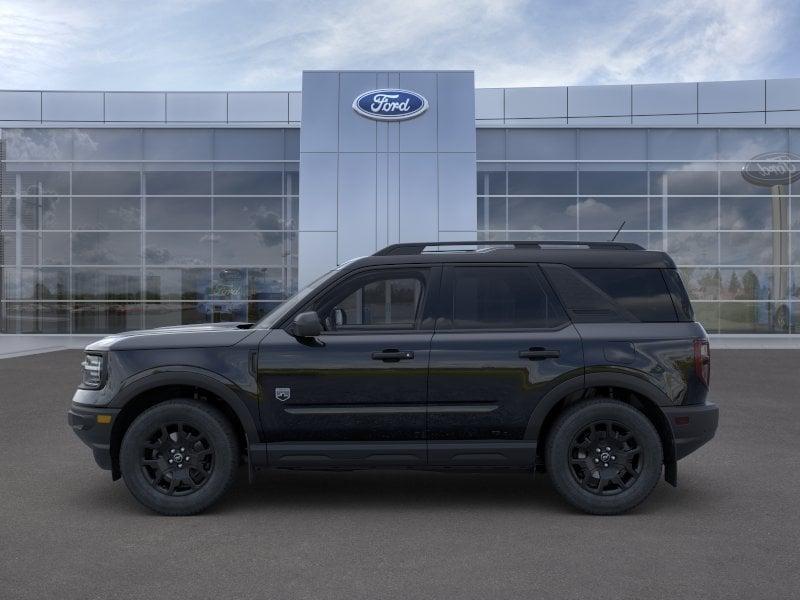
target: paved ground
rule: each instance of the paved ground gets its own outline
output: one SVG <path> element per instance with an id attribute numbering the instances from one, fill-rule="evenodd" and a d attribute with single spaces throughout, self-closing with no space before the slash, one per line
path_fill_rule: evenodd
<path id="1" fill-rule="evenodd" d="M 546 478 L 517 475 L 444 475 L 429 473 L 277 473 L 264 476 L 252 487 L 243 476 L 233 492 L 214 510 L 193 518 L 168 518 L 151 515 L 131 498 L 123 485 L 95 467 L 89 453 L 66 425 L 65 411 L 78 375 L 79 352 L 67 351 L 0 361 L 0 544 L 0 599 L 213 598 L 573 598 L 797 598 L 800 479 L 800 398 L 800 351 L 717 351 L 713 358 L 713 389 L 721 407 L 721 429 L 715 441 L 680 464 L 680 488 L 662 484 L 638 511 L 621 517 L 590 517 L 567 508 L 550 488 Z"/>

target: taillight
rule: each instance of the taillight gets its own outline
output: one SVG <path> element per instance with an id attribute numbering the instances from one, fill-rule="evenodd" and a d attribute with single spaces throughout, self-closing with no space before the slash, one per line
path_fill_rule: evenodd
<path id="1" fill-rule="evenodd" d="M 710 349 L 708 339 L 695 339 L 693 343 L 695 371 L 698 378 L 708 387 L 710 382 Z"/>

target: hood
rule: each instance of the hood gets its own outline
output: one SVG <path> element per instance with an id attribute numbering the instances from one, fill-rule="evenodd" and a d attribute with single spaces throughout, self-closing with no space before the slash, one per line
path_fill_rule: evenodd
<path id="1" fill-rule="evenodd" d="M 88 351 L 162 349 L 167 348 L 192 348 L 232 346 L 253 333 L 252 324 L 239 322 L 224 322 L 226 323 L 174 326 L 125 332 L 108 336 L 90 344 L 85 348 Z"/>

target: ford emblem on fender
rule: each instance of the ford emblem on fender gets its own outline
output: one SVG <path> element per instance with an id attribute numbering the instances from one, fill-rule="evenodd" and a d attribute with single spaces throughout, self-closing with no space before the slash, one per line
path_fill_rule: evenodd
<path id="1" fill-rule="evenodd" d="M 372 119 L 388 121 L 396 121 L 413 118 L 423 113 L 429 107 L 426 98 L 414 92 L 398 89 L 381 89 L 366 92 L 358 96 L 354 101 L 352 106 L 357 113 Z"/>
<path id="2" fill-rule="evenodd" d="M 755 185 L 763 186 L 786 185 L 798 180 L 800 176 L 800 156 L 786 152 L 771 152 L 758 155 L 749 160 L 742 169 L 742 176 L 749 182 Z"/>

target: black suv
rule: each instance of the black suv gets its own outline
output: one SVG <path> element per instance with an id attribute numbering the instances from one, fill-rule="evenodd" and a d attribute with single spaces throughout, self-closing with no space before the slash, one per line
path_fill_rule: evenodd
<path id="1" fill-rule="evenodd" d="M 121 478 L 140 503 L 163 514 L 195 514 L 217 501 L 233 482 L 239 464 L 246 464 L 250 474 L 263 468 L 314 469 L 410 468 L 447 471 L 504 470 L 546 470 L 558 492 L 571 504 L 593 514 L 619 513 L 640 504 L 654 488 L 664 467 L 665 480 L 676 485 L 676 462 L 714 437 L 718 419 L 718 408 L 707 401 L 710 361 L 707 334 L 697 321 L 673 262 L 666 254 L 623 243 L 517 242 L 438 242 L 395 245 L 345 264 L 319 278 L 258 322 L 170 327 L 110 336 L 86 347 L 82 381 L 73 399 L 68 421 L 80 438 L 92 448 L 97 464 Z"/>

